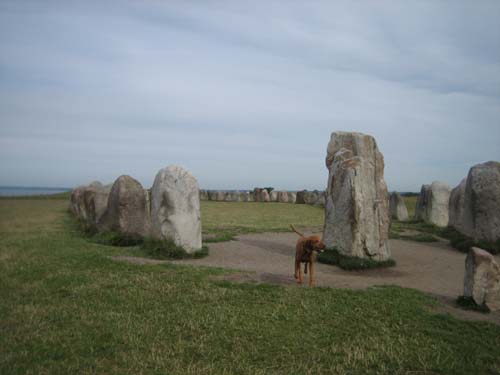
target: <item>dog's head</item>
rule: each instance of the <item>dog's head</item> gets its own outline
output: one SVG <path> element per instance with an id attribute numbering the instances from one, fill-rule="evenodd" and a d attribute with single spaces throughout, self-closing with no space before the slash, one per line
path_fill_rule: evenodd
<path id="1" fill-rule="evenodd" d="M 320 252 L 320 253 L 325 251 L 326 247 L 325 245 L 318 236 L 311 236 L 307 241 L 306 239 L 305 245 L 309 250 Z"/>

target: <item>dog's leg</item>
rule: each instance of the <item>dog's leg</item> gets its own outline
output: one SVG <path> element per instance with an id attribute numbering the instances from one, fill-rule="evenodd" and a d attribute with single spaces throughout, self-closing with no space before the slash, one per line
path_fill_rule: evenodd
<path id="1" fill-rule="evenodd" d="M 302 284 L 303 280 L 302 282 L 302 273 L 300 261 L 299 259 L 298 264 L 298 270 L 299 274 L 298 283 L 301 284 Z"/>
<path id="2" fill-rule="evenodd" d="M 311 255 L 309 263 L 309 286 L 312 287 L 314 286 L 314 259 Z"/>
<path id="3" fill-rule="evenodd" d="M 297 261 L 297 258 L 295 261 L 295 269 L 294 276 L 297 281 L 299 278 L 299 274 L 300 262 Z"/>

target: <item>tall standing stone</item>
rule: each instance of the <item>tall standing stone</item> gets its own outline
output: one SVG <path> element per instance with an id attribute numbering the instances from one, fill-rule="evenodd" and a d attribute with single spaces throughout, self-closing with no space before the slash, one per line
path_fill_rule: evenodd
<path id="1" fill-rule="evenodd" d="M 476 165 L 471 168 L 468 174 L 466 183 L 464 203 L 463 224 L 463 230 L 465 234 L 479 241 L 495 242 L 500 240 L 500 162 L 489 161 L 485 163 Z"/>
<path id="2" fill-rule="evenodd" d="M 422 185 L 420 193 L 417 198 L 415 210 L 415 219 L 424 221 L 427 217 L 427 205 L 429 200 L 430 190 L 430 185 Z"/>
<path id="3" fill-rule="evenodd" d="M 149 206 L 147 196 L 147 192 L 138 181 L 131 177 L 126 175 L 121 175 L 113 184 L 108 199 L 106 211 L 98 223 L 99 230 L 109 230 L 135 237 L 143 237 L 148 235 L 150 230 L 149 211 Z"/>
<path id="4" fill-rule="evenodd" d="M 95 227 L 99 224 L 101 220 L 107 209 L 108 198 L 110 193 L 111 187 L 105 187 L 101 182 L 95 181 L 83 189 L 83 200 L 86 214 L 85 214 L 87 223 Z"/>
<path id="5" fill-rule="evenodd" d="M 281 203 L 288 203 L 288 192 L 286 191 L 280 191 L 278 192 L 277 193 L 277 201 Z"/>
<path id="6" fill-rule="evenodd" d="M 453 189 L 450 195 L 449 204 L 449 225 L 462 232 L 463 224 L 463 218 L 465 201 L 465 197 L 466 179 L 463 179 L 458 186 Z"/>
<path id="7" fill-rule="evenodd" d="M 396 220 L 403 221 L 408 220 L 408 213 L 407 209 L 406 204 L 403 197 L 398 193 L 393 191 L 390 195 L 390 213 L 392 218 Z"/>
<path id="8" fill-rule="evenodd" d="M 345 255 L 382 260 L 386 260 L 391 256 L 388 244 L 389 214 L 387 185 L 384 180 L 384 162 L 383 155 L 378 149 L 375 139 L 371 136 L 359 133 L 343 132 L 334 132 L 331 137 L 327 151 L 326 164 L 329 174 L 326 197 L 324 234 L 323 239 L 327 247 L 335 247 L 340 252 Z"/>
<path id="9" fill-rule="evenodd" d="M 278 196 L 279 192 L 275 190 L 272 190 L 269 194 L 270 200 L 268 201 L 273 202 L 277 202 L 278 200 Z"/>
<path id="10" fill-rule="evenodd" d="M 294 192 L 288 192 L 288 203 L 296 203 L 296 193 Z"/>
<path id="11" fill-rule="evenodd" d="M 200 249 L 202 245 L 199 189 L 197 180 L 189 172 L 178 166 L 169 166 L 157 172 L 151 192 L 151 210 L 152 232 L 154 237 L 162 239 L 170 239 L 190 253 Z"/>
<path id="12" fill-rule="evenodd" d="M 430 185 L 423 185 L 420 195 L 417 200 L 416 213 L 416 218 L 440 227 L 444 227 L 448 226 L 449 218 L 449 204 L 451 189 L 445 182 L 435 181 Z"/>

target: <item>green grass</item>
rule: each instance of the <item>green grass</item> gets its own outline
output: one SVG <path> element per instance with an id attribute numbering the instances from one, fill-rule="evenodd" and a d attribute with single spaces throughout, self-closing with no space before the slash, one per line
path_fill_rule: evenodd
<path id="1" fill-rule="evenodd" d="M 408 197 L 403 197 L 407 208 L 409 218 L 412 219 L 415 217 L 415 211 L 417 199 L 419 197 L 415 196 L 412 196 Z"/>
<path id="2" fill-rule="evenodd" d="M 459 232 L 455 229 L 451 227 L 441 228 L 429 223 L 414 220 L 412 221 L 403 222 L 393 221 L 391 225 L 390 238 L 399 238 L 419 241 L 419 237 L 422 242 L 434 242 L 438 236 L 439 237 L 449 240 L 450 245 L 461 252 L 467 252 L 473 247 L 479 247 L 493 254 L 500 254 L 500 240 L 494 243 L 482 241 L 475 241 L 471 238 Z M 402 234 L 406 230 L 419 231 L 417 235 L 410 236 Z"/>
<path id="3" fill-rule="evenodd" d="M 311 230 L 321 230 L 324 222 L 324 209 L 316 206 L 275 203 L 251 202 L 224 202 L 202 201 L 201 204 L 202 226 L 203 234 L 214 236 L 203 241 L 206 242 L 217 242 L 230 240 L 239 234 L 263 232 L 277 232 L 290 231 L 290 224 L 294 224 L 298 227 L 307 227 Z"/>
<path id="4" fill-rule="evenodd" d="M 500 374 L 500 328 L 492 323 L 460 321 L 448 315 L 433 313 L 429 308 L 437 303 L 434 299 L 414 290 L 395 287 L 373 288 L 364 291 L 342 289 L 285 287 L 266 284 L 240 284 L 217 280 L 223 270 L 172 265 L 137 265 L 112 261 L 110 257 L 117 255 L 143 255 L 141 248 L 105 246 L 88 241 L 72 224 L 67 215 L 67 200 L 0 200 L 0 374 L 367 374 L 405 374 L 414 373 L 465 374 Z M 212 205 L 211 209 L 215 215 L 218 207 Z"/>
<path id="5" fill-rule="evenodd" d="M 327 264 L 336 265 L 345 270 L 362 270 L 378 268 L 382 268 L 391 267 L 396 265 L 395 259 L 389 259 L 385 261 L 376 261 L 376 260 L 353 257 L 343 255 L 335 249 L 327 249 L 322 253 L 318 254 L 317 258 L 319 262 Z"/>

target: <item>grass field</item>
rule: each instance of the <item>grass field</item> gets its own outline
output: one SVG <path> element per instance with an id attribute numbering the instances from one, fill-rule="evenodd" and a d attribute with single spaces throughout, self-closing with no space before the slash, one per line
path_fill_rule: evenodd
<path id="1" fill-rule="evenodd" d="M 270 285 L 239 284 L 216 280 L 223 270 L 171 265 L 142 266 L 111 261 L 110 255 L 140 255 L 138 248 L 120 248 L 95 244 L 82 237 L 68 216 L 66 200 L 2 200 L 0 204 L 0 374 L 375 374 L 500 374 L 500 327 L 488 323 L 460 321 L 447 315 L 433 313 L 429 307 L 436 303 L 432 298 L 413 290 L 394 287 L 374 288 L 363 291 L 321 288 L 313 289 Z M 300 205 L 286 205 L 267 211 L 265 222 L 258 221 L 260 205 L 232 206 L 228 204 L 203 205 L 204 230 L 208 233 L 214 230 L 240 228 L 247 230 L 285 229 L 290 219 L 304 226 L 316 226 L 323 216 L 316 210 L 310 223 Z M 235 221 L 242 209 L 246 217 Z"/>

